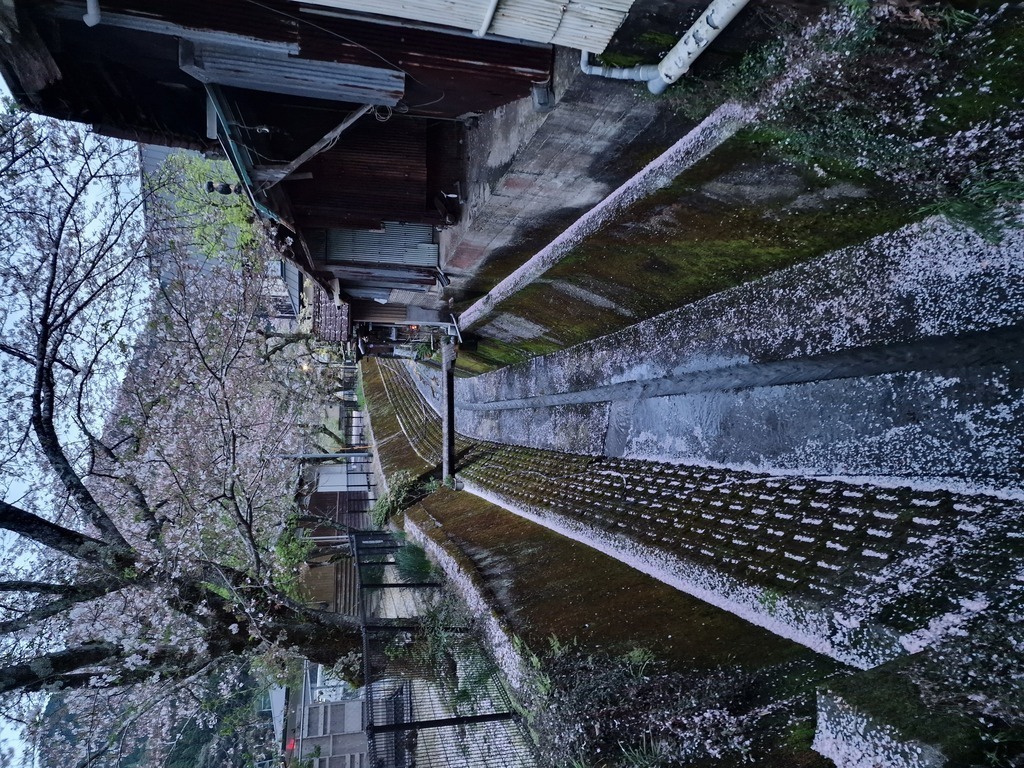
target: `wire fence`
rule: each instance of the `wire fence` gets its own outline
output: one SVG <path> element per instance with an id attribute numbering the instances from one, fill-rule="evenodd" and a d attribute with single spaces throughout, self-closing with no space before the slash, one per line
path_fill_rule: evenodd
<path id="1" fill-rule="evenodd" d="M 533 768 L 538 764 L 533 745 L 494 664 L 470 628 L 463 607 L 446 593 L 441 583 L 427 578 L 419 582 L 402 573 L 395 556 L 404 544 L 387 532 L 361 532 L 352 534 L 352 547 L 357 564 L 364 649 L 365 720 L 371 768 Z"/>

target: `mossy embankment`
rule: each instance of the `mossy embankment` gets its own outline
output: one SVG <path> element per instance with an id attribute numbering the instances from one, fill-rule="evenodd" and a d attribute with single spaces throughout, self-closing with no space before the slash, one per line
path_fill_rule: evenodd
<path id="1" fill-rule="evenodd" d="M 658 582 L 608 556 L 515 515 L 472 494 L 443 489 L 427 497 L 407 512 L 415 521 L 434 519 L 441 527 L 424 526 L 450 550 L 457 550 L 465 567 L 473 571 L 494 605 L 530 648 L 543 649 L 553 635 L 562 643 L 576 642 L 589 649 L 622 654 L 637 646 L 647 648 L 673 663 L 709 668 L 729 664 L 753 669 L 803 661 L 817 656 L 800 646 Z"/>
<path id="2" fill-rule="evenodd" d="M 484 323 L 477 349 L 460 355 L 460 365 L 472 372 L 515 362 L 617 331 L 637 322 L 785 268 L 893 230 L 913 220 L 918 207 L 899 200 L 878 185 L 833 178 L 819 179 L 814 172 L 762 145 L 758 135 L 745 131 L 682 176 L 582 242 L 572 253 L 542 277 L 500 305 L 490 323 Z M 501 316 L 515 318 L 511 323 L 502 322 Z"/>
<path id="3" fill-rule="evenodd" d="M 460 573 L 539 658 L 538 665 L 563 665 L 563 656 L 545 651 L 548 644 L 578 648 L 585 666 L 595 654 L 614 661 L 643 648 L 676 670 L 706 670 L 707 679 L 744 682 L 743 701 L 785 702 L 784 711 L 795 716 L 792 740 L 800 742 L 811 713 L 808 692 L 823 682 L 866 717 L 895 729 L 905 739 L 926 741 L 952 755 L 1018 748 L 1019 734 L 1012 726 L 1018 669 L 1016 641 L 1002 617 L 1018 615 L 1021 590 L 1004 583 L 1007 559 L 1016 551 L 1016 519 L 1011 501 L 956 497 L 945 491 L 867 488 L 801 478 L 777 478 L 702 468 L 599 458 L 459 439 L 459 475 L 530 515 L 590 538 L 602 532 L 622 559 L 610 558 L 467 494 L 446 492 L 426 497 L 409 514 L 458 565 Z M 989 634 L 956 633 L 892 675 L 889 666 L 847 678 L 842 668 L 743 621 L 646 579 L 624 564 L 634 549 L 628 542 L 658 549 L 658 563 L 684 562 L 761 586 L 761 596 L 739 608 L 790 623 L 801 618 L 782 609 L 791 598 L 806 601 L 839 620 L 841 608 L 859 617 L 839 623 L 855 630 L 828 636 L 869 653 L 888 648 L 898 634 L 910 643 L 962 609 L 984 610 L 988 600 L 963 600 L 963 594 L 987 595 L 1003 607 L 993 607 Z M 433 459 L 440 441 L 438 420 L 420 399 L 408 369 L 393 361 L 372 362 L 385 372 L 380 383 L 404 431 L 392 443 L 406 436 L 417 454 Z M 940 740 L 932 730 L 914 727 L 917 712 L 951 719 Z M 976 701 L 999 703 L 1007 712 L 983 712 L 980 729 L 969 717 Z M 938 546 L 944 534 L 951 542 L 960 530 L 973 532 L 970 549 Z M 906 560 L 914 570 L 894 578 L 892 566 Z"/>
<path id="4" fill-rule="evenodd" d="M 410 472 L 417 477 L 429 475 L 435 468 L 416 453 L 403 431 L 394 406 L 389 396 L 375 359 L 365 359 L 360 367 L 360 376 L 367 410 L 370 415 L 370 426 L 375 455 L 385 479 L 403 470 Z"/>

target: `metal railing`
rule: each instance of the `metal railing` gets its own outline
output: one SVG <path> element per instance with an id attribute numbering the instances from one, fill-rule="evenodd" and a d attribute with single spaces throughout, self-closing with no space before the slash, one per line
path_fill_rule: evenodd
<path id="1" fill-rule="evenodd" d="M 371 768 L 533 768 L 537 763 L 532 744 L 495 666 L 459 611 L 451 611 L 452 602 L 438 581 L 403 582 L 394 555 L 404 545 L 388 532 L 357 532 L 351 538 L 359 579 L 360 615 L 363 630 L 364 724 L 368 738 Z"/>

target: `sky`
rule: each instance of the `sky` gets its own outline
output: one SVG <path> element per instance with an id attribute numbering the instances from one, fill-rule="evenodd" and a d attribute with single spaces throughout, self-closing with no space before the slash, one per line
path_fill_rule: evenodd
<path id="1" fill-rule="evenodd" d="M 24 758 L 27 745 L 22 738 L 20 731 L 0 717 L 0 766 L 6 766 L 6 758 L 2 753 L 8 750 L 13 750 L 11 757 L 11 765 L 19 765 Z M 12 95 L 5 81 L 0 76 L 0 99 L 11 99 Z M 16 498 L 24 492 L 25 486 L 13 485 L 6 497 L 9 500 Z M 7 540 L 4 533 L 0 533 L 0 548 L 6 548 Z"/>

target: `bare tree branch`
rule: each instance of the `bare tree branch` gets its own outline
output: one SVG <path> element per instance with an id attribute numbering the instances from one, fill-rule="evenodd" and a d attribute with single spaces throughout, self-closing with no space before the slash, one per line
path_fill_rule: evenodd
<path id="1" fill-rule="evenodd" d="M 119 579 L 108 578 L 67 587 L 61 598 L 43 604 L 25 612 L 17 618 L 0 622 L 0 635 L 23 631 L 44 620 L 61 614 L 71 609 L 77 604 L 98 598 L 122 588 L 126 584 Z"/>
<path id="2" fill-rule="evenodd" d="M 4 529 L 31 539 L 45 546 L 63 553 L 73 558 L 117 571 L 134 561 L 134 552 L 126 543 L 122 548 L 52 523 L 32 513 L 0 500 L 0 529 Z"/>

